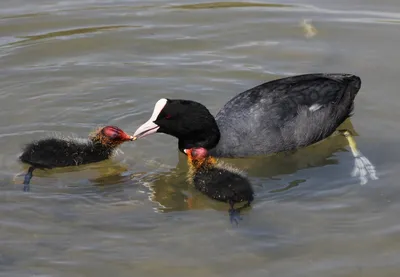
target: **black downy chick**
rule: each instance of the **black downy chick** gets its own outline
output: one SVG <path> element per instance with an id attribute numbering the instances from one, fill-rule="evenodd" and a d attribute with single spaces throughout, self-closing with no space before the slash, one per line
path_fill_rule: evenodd
<path id="1" fill-rule="evenodd" d="M 221 162 L 210 156 L 205 148 L 199 147 L 184 150 L 188 157 L 189 172 L 188 173 L 188 181 L 198 190 L 209 197 L 218 201 L 229 203 L 230 205 L 229 213 L 231 222 L 238 224 L 238 219 L 241 219 L 240 214 L 240 210 L 249 207 L 254 198 L 254 193 L 251 185 L 248 179 L 239 170 Z M 248 202 L 238 209 L 234 209 L 234 204 L 242 202 Z"/>
<path id="2" fill-rule="evenodd" d="M 30 166 L 24 180 L 24 191 L 29 191 L 29 184 L 35 169 L 50 169 L 60 167 L 77 166 L 85 164 L 93 163 L 105 160 L 111 157 L 118 146 L 125 142 L 134 140 L 134 138 L 126 133 L 121 129 L 115 126 L 106 126 L 89 135 L 89 138 L 84 139 L 80 138 L 60 138 L 52 137 L 39 140 L 30 143 L 25 146 L 19 160 L 23 163 L 29 164 Z"/>

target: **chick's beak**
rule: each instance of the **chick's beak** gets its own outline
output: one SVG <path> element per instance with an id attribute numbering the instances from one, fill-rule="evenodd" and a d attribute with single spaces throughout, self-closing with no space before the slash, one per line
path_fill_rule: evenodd
<path id="1" fill-rule="evenodd" d="M 131 135 L 129 135 L 125 133 L 124 133 L 122 137 L 122 140 L 125 141 L 134 141 L 135 139 L 135 137 Z"/>
<path id="2" fill-rule="evenodd" d="M 192 153 L 191 149 L 184 149 L 183 151 L 187 156 L 189 159 L 192 159 Z"/>

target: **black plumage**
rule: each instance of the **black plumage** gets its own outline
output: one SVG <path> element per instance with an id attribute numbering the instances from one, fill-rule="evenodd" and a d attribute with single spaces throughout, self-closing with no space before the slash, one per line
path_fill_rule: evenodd
<path id="1" fill-rule="evenodd" d="M 212 167 L 208 164 L 197 169 L 193 177 L 193 181 L 195 188 L 210 197 L 216 200 L 229 203 L 231 202 L 238 203 L 245 201 L 253 202 L 253 193 L 249 181 L 242 175 L 231 171 L 218 165 Z"/>
<path id="2" fill-rule="evenodd" d="M 186 149 L 185 152 L 188 156 L 188 166 L 189 164 L 188 181 L 198 190 L 209 197 L 218 201 L 229 203 L 230 207 L 231 220 L 235 220 L 235 213 L 238 213 L 242 209 L 249 206 L 254 199 L 254 192 L 250 182 L 242 172 L 237 169 L 217 160 L 209 155 L 207 150 L 204 148 L 193 148 L 191 149 Z M 245 202 L 245 205 L 238 209 L 234 209 L 234 204 Z"/>

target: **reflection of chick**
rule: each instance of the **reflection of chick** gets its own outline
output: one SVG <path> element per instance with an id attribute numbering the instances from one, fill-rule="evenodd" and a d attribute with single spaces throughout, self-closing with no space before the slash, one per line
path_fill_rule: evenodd
<path id="1" fill-rule="evenodd" d="M 233 221 L 237 222 L 238 215 L 241 209 L 248 207 L 254 198 L 254 193 L 251 184 L 243 174 L 243 173 L 238 170 L 223 163 L 208 155 L 208 151 L 204 148 L 193 148 L 184 150 L 188 157 L 188 163 L 189 167 L 188 178 L 189 183 L 193 184 L 195 188 L 211 198 L 222 202 L 226 202 L 230 204 L 230 210 L 231 222 Z M 233 206 L 236 203 L 244 202 L 244 201 L 248 202 L 240 208 L 235 210 Z"/>
<path id="2" fill-rule="evenodd" d="M 43 169 L 49 169 L 59 167 L 75 166 L 102 161 L 110 158 L 118 146 L 127 141 L 133 140 L 133 137 L 128 135 L 122 130 L 115 126 L 107 126 L 92 133 L 89 139 L 65 138 L 60 138 L 52 137 L 35 141 L 26 145 L 19 159 L 21 162 L 31 165 L 25 177 L 24 184 L 24 191 L 29 191 L 29 183 L 33 172 L 36 168 Z"/>

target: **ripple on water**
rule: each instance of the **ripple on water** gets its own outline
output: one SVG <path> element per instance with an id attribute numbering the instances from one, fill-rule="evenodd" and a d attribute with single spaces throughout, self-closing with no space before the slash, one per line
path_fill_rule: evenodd
<path id="1" fill-rule="evenodd" d="M 296 5 L 285 4 L 273 3 L 248 2 L 237 2 L 231 1 L 233 2 L 216 2 L 202 3 L 194 4 L 178 5 L 174 5 L 169 8 L 178 9 L 209 9 L 230 8 L 250 8 L 255 7 L 276 8 L 289 8 L 296 7 Z"/>
<path id="2" fill-rule="evenodd" d="M 291 3 L 262 1 L 234 2 L 190 1 L 183 3 L 167 1 L 49 1 L 33 0 L 22 7 L 18 1 L 1 1 L 0 73 L 2 87 L 0 93 L 1 192 L 0 197 L 0 273 L 8 277 L 37 275 L 60 276 L 98 275 L 139 276 L 285 276 L 289 277 L 342 276 L 398 276 L 399 243 L 397 174 L 398 170 L 397 67 L 396 52 L 398 13 L 384 11 L 385 3 L 374 6 L 347 1 L 308 5 L 295 0 Z M 362 75 L 363 88 L 357 100 L 354 121 L 361 149 L 379 166 L 380 180 L 361 187 L 350 176 L 353 161 L 348 152 L 340 152 L 348 146 L 336 138 L 294 155 L 262 159 L 239 159 L 231 162 L 249 173 L 257 194 L 253 207 L 243 213 L 243 220 L 238 228 L 230 225 L 226 205 L 209 200 L 188 186 L 185 180 L 186 166 L 175 166 L 186 161 L 177 152 L 175 139 L 159 134 L 122 147 L 124 153 L 112 161 L 81 168 L 38 172 L 30 194 L 22 193 L 21 178 L 12 183 L 13 175 L 25 168 L 17 162 L 17 154 L 24 143 L 53 132 L 84 137 L 97 126 L 111 123 L 132 131 L 150 116 L 155 101 L 162 97 L 195 99 L 205 104 L 214 113 L 235 94 L 274 78 L 314 71 L 344 71 Z M 307 39 L 300 23 L 304 19 L 311 20 L 319 32 Z M 193 195 L 191 206 L 186 200 Z"/>
<path id="3" fill-rule="evenodd" d="M 91 27 L 81 28 L 66 30 L 51 32 L 39 35 L 23 36 L 19 37 L 24 40 L 14 43 L 15 44 L 21 44 L 29 42 L 32 42 L 40 40 L 44 40 L 54 38 L 69 38 L 71 39 L 80 36 L 88 34 L 94 34 L 98 32 L 104 31 L 115 30 L 125 28 L 132 28 L 137 27 L 139 26 L 117 25 L 115 26 L 103 26 Z"/>

